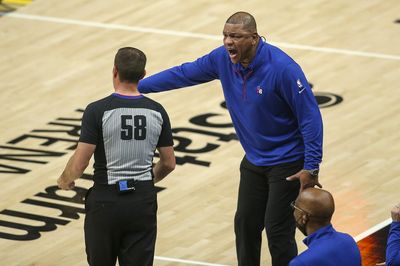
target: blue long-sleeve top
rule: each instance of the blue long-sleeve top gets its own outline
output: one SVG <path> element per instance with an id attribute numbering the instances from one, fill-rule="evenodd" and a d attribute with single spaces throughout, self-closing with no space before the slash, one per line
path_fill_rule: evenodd
<path id="1" fill-rule="evenodd" d="M 308 246 L 308 249 L 297 256 L 290 261 L 289 266 L 312 266 L 316 265 L 321 266 L 361 266 L 361 255 L 355 240 L 350 235 L 336 231 L 330 224 L 316 231 L 303 240 L 304 244 Z"/>
<path id="2" fill-rule="evenodd" d="M 260 40 L 255 57 L 246 69 L 239 63 L 235 64 L 231 62 L 226 49 L 222 46 L 217 48 L 206 55 L 192 62 L 168 69 L 144 79 L 139 82 L 139 91 L 143 93 L 158 92 L 195 85 L 217 79 L 221 82 L 227 106 L 238 137 L 249 161 L 258 166 L 267 166 L 304 159 L 304 169 L 318 169 L 322 158 L 322 145 L 323 135 L 322 120 L 318 105 L 303 71 L 297 63 L 280 49 Z"/>
<path id="3" fill-rule="evenodd" d="M 386 266 L 400 266 L 400 222 L 397 222 L 393 221 L 390 228 L 387 244 L 386 255 Z"/>

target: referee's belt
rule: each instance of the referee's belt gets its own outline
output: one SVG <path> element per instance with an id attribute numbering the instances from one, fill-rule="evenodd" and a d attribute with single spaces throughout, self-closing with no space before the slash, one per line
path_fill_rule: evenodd
<path id="1" fill-rule="evenodd" d="M 136 185 L 138 181 L 137 181 L 133 179 L 129 179 L 127 180 L 122 180 L 118 181 L 115 183 L 117 187 L 118 192 L 123 193 L 131 192 L 136 190 Z"/>
<path id="2" fill-rule="evenodd" d="M 94 187 L 96 187 L 101 190 L 106 189 L 110 189 L 114 190 L 114 189 L 119 193 L 123 193 L 136 191 L 137 189 L 142 190 L 142 188 L 149 188 L 154 187 L 154 181 L 152 180 L 143 180 L 128 179 L 124 180 L 120 180 L 112 184 L 106 184 L 102 183 L 94 182 Z"/>

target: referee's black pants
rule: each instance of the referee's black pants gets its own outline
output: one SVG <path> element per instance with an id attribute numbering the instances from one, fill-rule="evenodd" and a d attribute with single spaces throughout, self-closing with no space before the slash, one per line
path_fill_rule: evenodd
<path id="1" fill-rule="evenodd" d="M 265 227 L 267 236 L 269 249 L 272 259 L 272 266 L 287 266 L 291 259 L 297 255 L 297 246 L 295 240 L 295 223 L 293 215 L 293 211 L 290 206 L 290 202 L 294 201 L 298 196 L 300 185 L 299 181 L 287 181 L 285 178 L 298 172 L 303 168 L 303 160 L 272 166 L 256 166 L 252 164 L 244 157 L 240 166 L 240 180 L 237 209 L 235 219 L 236 248 L 238 261 L 238 266 L 256 266 L 260 265 L 260 259 L 262 231 Z"/>
<path id="2" fill-rule="evenodd" d="M 157 210 L 157 196 L 153 181 L 144 181 L 136 183 L 136 191 L 124 194 L 118 194 L 116 186 L 109 185 L 94 185 L 88 192 L 85 205 L 86 214 L 84 227 L 87 258 L 89 265 L 94 266 L 115 266 L 117 257 L 120 266 L 144 266 L 153 265 L 157 226 L 156 214 Z"/>

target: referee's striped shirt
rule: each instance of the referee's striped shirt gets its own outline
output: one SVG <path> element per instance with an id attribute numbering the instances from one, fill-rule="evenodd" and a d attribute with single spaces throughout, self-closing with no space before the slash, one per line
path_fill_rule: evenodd
<path id="1" fill-rule="evenodd" d="M 81 133 L 79 141 L 82 142 L 96 145 L 94 156 L 94 182 L 101 184 L 114 184 L 120 180 L 134 179 L 139 181 L 152 180 L 152 165 L 154 154 L 156 147 L 173 146 L 173 142 L 170 123 L 168 115 L 162 105 L 142 95 L 138 96 L 125 96 L 114 93 L 112 95 L 92 103 L 87 106 L 83 115 Z"/>

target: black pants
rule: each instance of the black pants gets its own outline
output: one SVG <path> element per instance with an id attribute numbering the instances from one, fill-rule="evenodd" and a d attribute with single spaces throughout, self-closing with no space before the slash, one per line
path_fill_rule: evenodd
<path id="1" fill-rule="evenodd" d="M 108 185 L 95 185 L 88 192 L 85 205 L 86 214 L 84 227 L 87 258 L 89 265 L 94 266 L 108 266 L 115 265 L 117 256 L 120 266 L 131 265 L 146 266 L 153 265 L 157 226 L 156 214 L 157 210 L 157 197 L 153 181 L 144 181 L 142 182 L 137 182 L 136 191 L 125 194 L 118 194 L 116 187 Z"/>
<path id="2" fill-rule="evenodd" d="M 293 216 L 293 211 L 290 206 L 290 202 L 296 199 L 300 188 L 299 181 L 287 181 L 285 178 L 301 170 L 303 166 L 303 160 L 272 166 L 268 166 L 262 167 L 253 165 L 245 157 L 240 164 L 240 183 L 238 197 L 238 203 L 235 218 L 236 249 L 237 251 L 238 265 L 243 266 L 256 266 L 260 265 L 260 258 L 262 231 L 265 227 L 268 240 L 268 244 L 273 266 L 287 266 L 291 259 L 297 255 L 297 246 L 295 240 L 295 222 Z"/>

